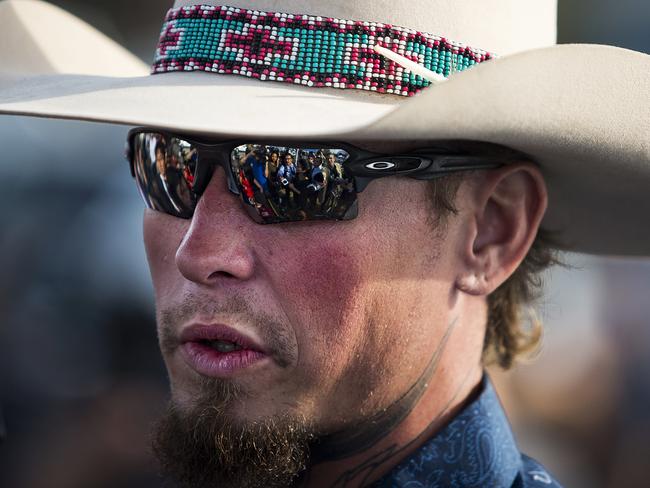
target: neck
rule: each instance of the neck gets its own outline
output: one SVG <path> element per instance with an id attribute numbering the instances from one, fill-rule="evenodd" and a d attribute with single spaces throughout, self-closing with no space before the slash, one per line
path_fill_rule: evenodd
<path id="1" fill-rule="evenodd" d="M 378 414 L 352 429 L 346 430 L 321 438 L 313 450 L 312 466 L 300 485 L 305 488 L 321 488 L 325 487 L 350 488 L 363 487 L 379 479 L 421 446 L 452 419 L 473 397 L 481 381 L 482 371 L 480 360 L 458 363 L 456 343 L 460 334 L 456 334 L 456 322 L 452 320 L 426 367 L 417 380 L 402 397 Z"/>

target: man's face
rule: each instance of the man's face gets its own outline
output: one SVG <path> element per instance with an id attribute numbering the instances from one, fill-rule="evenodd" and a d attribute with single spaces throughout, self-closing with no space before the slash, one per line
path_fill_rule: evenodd
<path id="1" fill-rule="evenodd" d="M 443 255 L 446 251 L 432 223 L 426 183 L 392 177 L 375 181 L 360 196 L 360 217 L 348 222 L 319 222 L 258 225 L 248 217 L 237 198 L 228 192 L 222 171 L 218 169 L 201 198 L 192 221 L 179 219 L 157 212 L 147 210 L 144 220 L 145 242 L 155 290 L 158 321 L 165 363 L 169 371 L 174 401 L 190 407 L 200 393 L 199 384 L 206 375 L 184 355 L 181 336 L 192 324 L 218 325 L 250 339 L 265 354 L 247 367 L 234 367 L 229 374 L 217 374 L 221 381 L 236 384 L 247 395 L 231 412 L 235 420 L 243 423 L 288 412 L 302 415 L 327 432 L 396 400 L 415 380 L 426 365 L 448 321 L 446 299 L 450 292 L 453 273 Z"/>
<path id="2" fill-rule="evenodd" d="M 161 148 L 157 148 L 155 153 L 156 157 L 156 165 L 158 169 L 161 174 L 165 174 L 166 170 L 165 154 L 163 149 Z"/>
<path id="3" fill-rule="evenodd" d="M 386 178 L 372 182 L 359 197 L 359 216 L 354 220 L 259 225 L 249 218 L 238 199 L 227 190 L 224 173 L 218 168 L 203 195 L 191 220 L 183 220 L 147 209 L 144 219 L 144 239 L 155 290 L 159 334 L 164 358 L 169 374 L 173 401 L 179 411 L 189 411 L 231 387 L 239 392 L 220 407 L 232 425 L 244 426 L 281 418 L 297 419 L 318 435 L 347 429 L 396 402 L 422 376 L 450 321 L 448 304 L 453 284 L 452 240 L 443 239 L 433 222 L 428 184 L 405 178 Z M 210 343 L 216 353 L 206 352 L 206 343 L 200 345 L 203 356 L 197 358 L 187 344 L 187 331 L 201 329 L 202 324 L 224 332 L 229 341 L 238 336 L 245 337 L 252 352 L 231 351 L 228 344 Z M 237 358 L 220 363 L 213 354 L 239 354 Z"/>

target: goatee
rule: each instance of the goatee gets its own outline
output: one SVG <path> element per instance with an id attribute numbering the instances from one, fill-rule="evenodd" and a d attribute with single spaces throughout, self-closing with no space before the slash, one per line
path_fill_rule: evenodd
<path id="1" fill-rule="evenodd" d="M 152 443 L 154 452 L 159 461 L 163 476 L 175 481 L 183 487 L 192 488 L 216 487 L 261 488 L 291 487 L 296 485 L 307 468 L 309 460 L 309 446 L 316 436 L 304 419 L 283 415 L 248 423 L 235 419 L 231 413 L 242 393 L 233 383 L 213 379 L 203 381 L 197 400 L 191 408 L 181 408 L 172 402 L 155 426 Z"/>

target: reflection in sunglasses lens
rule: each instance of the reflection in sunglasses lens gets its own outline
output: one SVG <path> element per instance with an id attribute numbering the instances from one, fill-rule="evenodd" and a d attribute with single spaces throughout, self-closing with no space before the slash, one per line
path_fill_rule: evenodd
<path id="1" fill-rule="evenodd" d="M 148 207 L 177 217 L 188 218 L 192 216 L 196 204 L 197 196 L 192 192 L 198 156 L 197 149 L 190 143 L 179 138 L 167 137 L 161 134 L 148 132 L 136 134 L 133 141 L 134 157 L 134 171 L 140 192 Z"/>
<path id="2" fill-rule="evenodd" d="M 308 149 L 255 144 L 246 144 L 235 148 L 231 154 L 231 169 L 243 202 L 259 222 L 268 223 L 311 220 L 344 219 L 356 200 L 353 178 L 345 174 L 343 164 L 350 156 L 344 149 L 320 148 Z"/>
<path id="3" fill-rule="evenodd" d="M 356 194 L 354 180 L 344 169 L 344 164 L 350 156 L 344 149 L 328 148 L 302 148 L 255 144 L 246 144 L 236 147 L 231 154 L 230 163 L 235 189 L 229 177 L 229 186 L 232 191 L 238 190 L 243 205 L 255 221 L 262 223 L 270 223 L 311 220 L 344 220 L 356 216 Z M 179 138 L 153 132 L 140 132 L 133 137 L 133 168 L 140 193 L 149 208 L 182 218 L 191 218 L 203 188 L 214 168 L 209 165 L 202 169 L 198 168 L 199 158 L 198 149 L 192 143 Z"/>

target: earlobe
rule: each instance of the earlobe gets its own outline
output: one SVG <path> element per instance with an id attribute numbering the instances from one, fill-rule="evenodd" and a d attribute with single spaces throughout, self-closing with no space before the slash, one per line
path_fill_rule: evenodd
<path id="1" fill-rule="evenodd" d="M 484 274 L 470 273 L 458 277 L 456 283 L 457 290 L 470 295 L 476 296 L 480 296 L 488 294 L 488 280 Z"/>
<path id="2" fill-rule="evenodd" d="M 535 238 L 547 204 L 547 194 L 543 177 L 537 167 L 529 163 L 520 163 L 481 174 L 475 182 L 472 191 L 470 220 L 468 221 L 469 237 L 463 258 L 466 267 L 463 272 L 457 277 L 456 286 L 458 290 L 471 295 L 487 295 L 495 290 L 514 272 L 526 255 Z"/>

